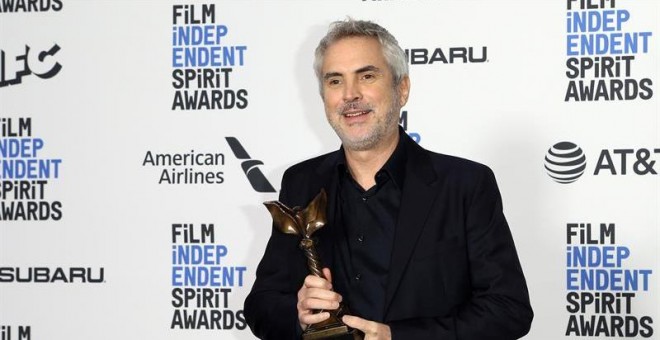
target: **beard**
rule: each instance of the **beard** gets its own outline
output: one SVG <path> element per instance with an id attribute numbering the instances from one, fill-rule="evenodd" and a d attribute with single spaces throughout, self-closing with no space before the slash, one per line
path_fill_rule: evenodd
<path id="1" fill-rule="evenodd" d="M 381 119 L 377 119 L 365 134 L 358 136 L 352 136 L 344 129 L 339 120 L 333 120 L 328 117 L 328 121 L 342 142 L 345 149 L 356 151 L 363 151 L 372 149 L 378 145 L 384 138 L 390 134 L 392 129 L 397 130 L 396 127 L 398 124 L 400 107 L 396 105 L 398 97 L 398 91 L 394 90 L 392 94 L 392 100 L 389 109 Z M 333 115 L 344 116 L 347 111 L 371 111 L 367 114 L 373 114 L 372 105 L 358 102 L 350 102 L 342 105 Z"/>

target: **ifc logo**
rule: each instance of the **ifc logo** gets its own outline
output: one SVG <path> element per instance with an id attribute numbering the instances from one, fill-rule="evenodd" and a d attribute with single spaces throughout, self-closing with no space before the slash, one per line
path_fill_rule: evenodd
<path id="1" fill-rule="evenodd" d="M 586 168 L 586 158 L 582 149 L 573 143 L 564 141 L 553 145 L 548 151 L 545 158 L 545 168 L 549 176 L 556 182 L 564 184 L 571 183 L 577 180 L 584 172 Z"/>

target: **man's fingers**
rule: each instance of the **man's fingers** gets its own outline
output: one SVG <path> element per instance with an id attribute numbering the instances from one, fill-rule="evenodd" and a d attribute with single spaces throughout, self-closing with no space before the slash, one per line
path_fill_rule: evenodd
<path id="1" fill-rule="evenodd" d="M 331 283 L 332 283 L 332 278 L 331 273 L 329 269 L 329 268 L 322 268 L 323 274 L 328 282 Z"/>
<path id="2" fill-rule="evenodd" d="M 301 305 L 299 306 L 301 310 L 318 310 L 322 309 L 327 310 L 333 310 L 339 308 L 339 302 L 337 301 L 328 300 L 312 298 L 302 299 L 299 303 Z"/>
<path id="3" fill-rule="evenodd" d="M 302 324 L 308 325 L 313 324 L 324 321 L 325 320 L 329 318 L 330 316 L 329 312 L 323 312 L 315 314 L 309 313 L 305 313 L 299 314 L 299 319 Z"/>
<path id="4" fill-rule="evenodd" d="M 332 301 L 341 302 L 342 300 L 341 295 L 333 291 L 324 289 L 316 288 L 308 288 L 304 290 L 300 294 L 299 300 L 310 298 L 314 298 Z"/>
<path id="5" fill-rule="evenodd" d="M 365 334 L 365 340 L 391 340 L 391 331 L 388 325 L 379 323 L 372 321 L 367 320 L 354 316 L 347 315 L 342 318 L 343 322 L 350 327 L 357 329 L 361 331 Z"/>
<path id="6" fill-rule="evenodd" d="M 327 280 L 313 275 L 309 275 L 305 278 L 304 282 L 304 286 L 308 288 L 321 288 L 329 290 L 333 289 L 332 288 L 332 284 Z"/>
<path id="7" fill-rule="evenodd" d="M 318 277 L 313 275 L 308 275 L 304 281 L 304 285 L 307 287 L 324 288 L 330 290 L 332 289 L 332 278 L 330 270 L 327 268 L 323 268 L 323 274 L 325 278 Z"/>
<path id="8" fill-rule="evenodd" d="M 312 275 L 308 275 L 305 280 L 297 295 L 298 300 L 297 305 L 299 322 L 301 323 L 301 327 L 323 321 L 329 318 L 330 314 L 327 312 L 313 313 L 314 310 L 334 310 L 338 308 L 342 298 L 338 293 L 332 291 L 332 286 L 330 282 L 331 278 L 329 269 L 324 268 L 323 273 L 326 278 L 317 277 Z"/>
<path id="9" fill-rule="evenodd" d="M 374 324 L 376 323 L 361 318 L 356 316 L 349 315 L 345 315 L 342 319 L 343 322 L 350 327 L 357 329 L 367 334 L 374 332 L 371 328 L 376 327 L 369 324 Z"/>

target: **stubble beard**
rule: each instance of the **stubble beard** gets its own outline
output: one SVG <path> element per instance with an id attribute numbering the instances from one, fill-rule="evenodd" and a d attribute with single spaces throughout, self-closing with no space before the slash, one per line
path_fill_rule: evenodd
<path id="1" fill-rule="evenodd" d="M 375 148 L 390 132 L 393 126 L 395 130 L 398 123 L 400 107 L 396 105 L 398 97 L 398 91 L 394 90 L 392 94 L 392 105 L 382 121 L 376 121 L 372 128 L 365 136 L 361 136 L 357 138 L 351 138 L 343 129 L 339 120 L 332 120 L 328 116 L 328 121 L 342 142 L 343 148 L 354 151 L 365 151 Z M 356 109 L 360 110 L 371 109 L 371 106 L 357 103 L 349 103 L 339 108 L 334 114 L 342 117 L 344 111 L 350 109 Z M 368 114 L 373 114 L 373 110 L 372 112 Z"/>

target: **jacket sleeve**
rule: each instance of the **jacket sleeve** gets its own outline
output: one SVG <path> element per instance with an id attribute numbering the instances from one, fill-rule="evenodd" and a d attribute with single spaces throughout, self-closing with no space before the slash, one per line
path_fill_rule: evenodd
<path id="1" fill-rule="evenodd" d="M 465 199 L 464 230 L 468 261 L 469 289 L 463 302 L 451 309 L 450 313 L 444 316 L 415 318 L 388 322 L 394 339 L 448 339 L 475 340 L 494 339 L 500 340 L 517 339 L 525 335 L 530 329 L 533 313 L 530 305 L 527 287 L 508 225 L 503 214 L 501 197 L 492 171 L 483 165 L 475 183 Z"/>
<path id="2" fill-rule="evenodd" d="M 299 240 L 295 236 L 283 234 L 273 228 L 263 257 L 257 268 L 256 279 L 252 289 L 245 301 L 244 310 L 247 323 L 254 334 L 261 339 L 299 339 L 302 332 L 299 325 L 297 314 L 297 293 L 305 277 L 304 271 L 298 271 L 297 268 L 305 268 L 305 259 L 297 245 Z M 279 201 L 289 205 L 286 187 L 288 183 L 287 178 L 288 176 L 286 172 L 283 178 Z"/>

